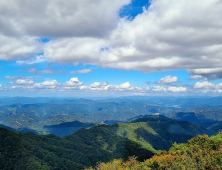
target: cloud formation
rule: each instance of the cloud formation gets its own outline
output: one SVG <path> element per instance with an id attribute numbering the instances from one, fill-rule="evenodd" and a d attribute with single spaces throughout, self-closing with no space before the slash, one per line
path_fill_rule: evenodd
<path id="1" fill-rule="evenodd" d="M 123 84 L 112 85 L 107 82 L 95 82 L 90 85 L 86 85 L 76 77 L 74 77 L 62 84 L 56 80 L 46 80 L 40 83 L 36 83 L 32 78 L 28 79 L 21 76 L 5 76 L 3 79 L 13 80 L 7 84 L 14 84 L 11 89 L 25 89 L 33 90 L 38 89 L 42 90 L 87 91 L 94 92 L 98 91 L 111 92 L 158 93 L 157 92 L 175 93 L 179 92 L 187 93 L 191 92 L 206 93 L 210 92 L 217 93 L 221 92 L 221 84 L 214 84 L 208 81 L 222 78 L 222 21 L 219 16 L 222 16 L 222 2 L 219 0 L 179 0 L 156 0 L 150 1 L 150 6 L 133 19 L 121 18 L 118 15 L 119 10 L 125 5 L 129 4 L 131 0 L 118 0 L 108 1 L 98 0 L 94 1 L 84 0 L 78 1 L 62 0 L 34 0 L 30 1 L 16 0 L 0 1 L 0 60 L 7 61 L 16 61 L 17 64 L 24 65 L 29 65 L 46 62 L 49 66 L 52 63 L 80 65 L 94 65 L 104 68 L 139 71 L 145 73 L 187 69 L 191 80 L 198 80 L 203 77 L 204 82 L 198 82 L 191 87 L 184 87 L 170 86 L 170 84 L 178 82 L 178 77 L 169 75 L 155 82 L 159 85 L 153 86 L 148 82 L 149 86 L 139 87 L 133 86 L 128 82 L 120 82 Z M 32 67 L 28 67 L 25 71 L 34 74 L 48 75 L 57 74 L 71 75 L 72 74 L 83 74 L 92 72 L 92 69 L 86 69 L 68 72 L 63 71 L 55 71 L 49 67 L 44 70 L 38 70 Z M 45 43 L 41 40 L 45 38 L 49 38 Z M 6 87 L 3 88 L 4 83 L 0 88 L 5 89 Z"/>
<path id="2" fill-rule="evenodd" d="M 0 1 L 0 17 L 1 23 L 0 32 L 5 35 L 12 36 L 20 36 L 27 35 L 34 36 L 51 38 L 60 37 L 68 37 L 72 36 L 79 37 L 83 36 L 90 37 L 100 37 L 109 34 L 109 32 L 117 26 L 118 22 L 118 10 L 124 6 L 130 3 L 130 0 L 118 0 L 108 1 L 100 0 L 94 1 L 84 0 L 78 1 L 62 0 L 64 1 L 56 0 L 34 0 L 30 1 L 14 0 Z"/>
<path id="3" fill-rule="evenodd" d="M 20 85 L 29 85 L 34 84 L 34 81 L 30 79 L 20 79 L 16 80 L 15 84 Z"/>
<path id="4" fill-rule="evenodd" d="M 19 60 L 18 63 L 23 63 L 30 64 L 42 61 L 65 63 L 98 65 L 103 68 L 107 68 L 129 70 L 137 70 L 145 73 L 149 72 L 184 69 L 189 69 L 190 74 L 203 76 L 209 79 L 222 78 L 222 22 L 219 16 L 222 16 L 222 3 L 218 0 L 181 0 L 180 1 L 174 0 L 167 1 L 161 0 L 150 1 L 150 5 L 148 9 L 144 9 L 143 13 L 138 15 L 133 19 L 119 18 L 118 11 L 125 5 L 129 4 L 131 0 L 121 0 L 107 1 L 99 0 L 95 2 L 86 0 L 77 1 L 73 2 L 68 0 L 61 1 L 57 0 L 52 1 L 34 0 L 32 2 L 17 0 L 11 0 L 4 2 L 0 2 L 0 18 L 1 22 L 0 31 L 0 60 Z M 44 43 L 38 40 L 44 37 L 51 37 L 51 41 Z M 35 60 L 28 57 L 39 53 L 43 53 L 40 56 L 36 56 Z M 201 72 L 208 69 L 209 73 Z"/>
<path id="5" fill-rule="evenodd" d="M 212 92 L 221 93 L 222 91 L 222 83 L 216 84 L 210 83 L 212 82 L 205 81 L 203 82 L 198 82 L 192 87 L 202 93 L 207 93 Z"/>
<path id="6" fill-rule="evenodd" d="M 30 88 L 37 89 L 35 88 L 40 89 L 56 89 L 62 84 L 56 81 L 58 80 L 52 80 L 48 79 L 47 81 L 47 78 L 44 82 L 40 83 L 36 83 Z"/>
<path id="7" fill-rule="evenodd" d="M 30 79 L 19 79 L 15 82 L 8 82 L 8 84 L 14 84 L 14 86 L 10 87 L 9 88 L 9 89 L 13 90 L 23 90 L 24 92 L 28 91 L 32 91 L 41 90 L 48 92 L 52 91 L 57 92 L 84 92 L 87 94 L 93 92 L 103 92 L 108 95 L 113 94 L 118 94 L 125 93 L 129 95 L 132 94 L 152 94 L 158 92 L 163 93 L 161 92 L 172 93 L 178 93 L 185 92 L 187 91 L 186 87 L 179 87 L 173 86 L 169 87 L 165 86 L 157 86 L 147 87 L 149 86 L 140 87 L 132 86 L 129 81 L 118 85 L 110 85 L 107 81 L 103 82 L 95 82 L 89 85 L 86 85 L 77 78 L 79 77 L 74 77 L 64 83 L 60 83 L 56 80 L 46 79 L 42 82 L 41 83 L 37 83 Z"/>
<path id="8" fill-rule="evenodd" d="M 199 75 L 206 78 L 206 79 L 211 80 L 222 78 L 222 68 L 203 68 L 201 69 L 192 69 L 188 70 L 188 73 L 192 74 Z"/>
<path id="9" fill-rule="evenodd" d="M 80 82 L 78 78 L 76 77 L 71 78 L 68 82 L 67 80 L 64 84 L 64 89 L 67 90 L 82 90 L 87 88 L 87 86 L 83 85 L 83 82 Z"/>
<path id="10" fill-rule="evenodd" d="M 222 3 L 218 0 L 208 0 L 204 1 L 198 0 L 194 2 L 191 0 L 182 0 L 178 1 L 174 0 L 167 2 L 162 0 L 151 1 L 151 5 L 148 9 L 144 9 L 143 13 L 137 16 L 132 20 L 120 19 L 118 27 L 106 38 L 90 38 L 86 37 L 72 38 L 64 38 L 60 40 L 52 41 L 45 46 L 43 55 L 51 61 L 65 63 L 70 62 L 77 63 L 81 62 L 85 64 L 99 65 L 104 68 L 110 68 L 128 70 L 136 70 L 144 72 L 163 71 L 170 70 L 187 69 L 222 68 L 222 29 L 222 22 L 218 16 L 222 16 Z"/>
<path id="11" fill-rule="evenodd" d="M 167 76 L 162 78 L 158 81 L 157 81 L 154 83 L 161 84 L 165 84 L 176 83 L 178 81 L 178 77 L 170 75 Z"/>
<path id="12" fill-rule="evenodd" d="M 36 41 L 36 37 L 25 36 L 23 37 L 14 37 L 2 35 L 1 28 L 4 27 L 3 23 L 1 23 L 0 30 L 0 60 L 8 61 L 13 60 L 24 60 L 28 59 L 31 55 L 42 52 L 42 47 L 40 42 Z M 3 16 L 0 15 L 0 21 L 2 21 Z M 0 2 L 0 10 L 2 13 L 1 8 L 1 3 L 3 2 Z"/>

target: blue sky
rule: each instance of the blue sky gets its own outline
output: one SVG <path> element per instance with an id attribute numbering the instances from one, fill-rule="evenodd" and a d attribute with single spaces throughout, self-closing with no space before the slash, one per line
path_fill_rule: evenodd
<path id="1" fill-rule="evenodd" d="M 175 0 L 166 1 L 162 0 L 151 1 L 143 0 L 115 0 L 111 2 L 99 0 L 97 4 L 86 0 L 79 2 L 64 0 L 62 4 L 58 0 L 53 2 L 48 0 L 44 4 L 40 4 L 35 0 L 31 3 L 22 4 L 14 1 L 11 9 L 8 3 L 0 4 L 5 13 L 0 15 L 3 21 L 0 27 L 0 96 L 71 96 L 76 97 L 91 96 L 162 95 L 221 95 L 222 89 L 222 38 L 221 29 L 222 23 L 216 16 L 222 15 L 222 6 L 218 5 L 217 0 L 204 2 L 197 0 L 195 2 L 182 0 L 179 2 Z M 32 4 L 36 4 L 36 8 L 32 9 Z M 18 16 L 13 15 L 13 10 Z"/>

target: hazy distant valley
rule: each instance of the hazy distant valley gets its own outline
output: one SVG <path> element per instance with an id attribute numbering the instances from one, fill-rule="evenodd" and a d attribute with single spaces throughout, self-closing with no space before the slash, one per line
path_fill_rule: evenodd
<path id="1" fill-rule="evenodd" d="M 0 101 L 1 104 L 0 109 L 0 124 L 10 127 L 19 131 L 31 131 L 40 134 L 44 134 L 53 133 L 59 136 L 64 136 L 69 135 L 81 128 L 88 128 L 98 123 L 113 124 L 119 122 L 127 122 L 134 118 L 138 118 L 144 115 L 163 115 L 170 118 L 178 120 L 185 120 L 198 125 L 208 128 L 205 122 L 213 126 L 214 123 L 221 124 L 217 121 L 222 121 L 222 105 L 220 102 L 222 98 L 218 97 L 182 98 L 171 97 L 170 99 L 167 97 L 132 97 L 118 98 L 96 99 L 75 99 L 71 98 L 67 99 L 57 98 L 28 98 L 17 97 L 13 98 L 1 98 Z"/>

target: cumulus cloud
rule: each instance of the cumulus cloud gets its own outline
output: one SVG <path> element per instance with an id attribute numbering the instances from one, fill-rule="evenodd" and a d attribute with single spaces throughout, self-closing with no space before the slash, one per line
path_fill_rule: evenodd
<path id="1" fill-rule="evenodd" d="M 88 88 L 87 86 L 83 85 L 83 82 L 80 82 L 78 78 L 76 77 L 71 78 L 68 82 L 67 80 L 64 84 L 64 89 L 67 90 L 82 90 Z"/>
<path id="2" fill-rule="evenodd" d="M 151 94 L 175 93 L 186 92 L 188 88 L 184 87 L 179 87 L 173 86 L 169 87 L 165 85 L 161 86 L 155 86 L 147 87 L 149 86 L 140 87 L 132 86 L 129 81 L 118 85 L 112 85 L 107 82 L 108 81 L 102 82 L 95 82 L 89 85 L 86 85 L 77 78 L 79 77 L 74 77 L 64 83 L 60 83 L 56 80 L 46 79 L 43 82 L 39 83 L 35 83 L 33 80 L 29 79 L 19 79 L 15 82 L 11 83 L 16 85 L 9 87 L 12 90 L 22 90 L 25 92 L 26 90 L 31 91 L 42 90 L 47 92 L 51 91 L 58 92 L 83 92 L 87 94 L 89 94 L 92 92 L 103 92 L 108 95 L 113 94 L 125 94 L 129 95 L 136 94 L 140 95 Z"/>
<path id="3" fill-rule="evenodd" d="M 199 75 L 206 78 L 208 80 L 212 80 L 220 78 L 222 78 L 222 68 L 204 68 L 202 69 L 192 69 L 188 70 L 189 75 L 190 74 L 194 74 Z"/>
<path id="4" fill-rule="evenodd" d="M 176 83 L 178 81 L 178 77 L 169 75 L 167 76 L 162 78 L 158 81 L 155 82 L 158 84 L 165 84 Z"/>
<path id="5" fill-rule="evenodd" d="M 6 36 L 1 34 L 1 31 L 0 32 L 0 60 L 10 61 L 11 60 L 23 60 L 27 59 L 32 55 L 36 53 L 38 53 L 42 51 L 42 47 L 40 42 L 36 41 L 36 37 L 32 37 L 26 36 L 18 38 L 19 37 L 12 37 Z M 0 4 L 0 10 L 2 13 L 1 8 L 1 1 Z M 0 14 L 0 21 L 2 21 L 1 18 L 2 18 Z M 1 30 L 2 23 L 1 24 L 0 28 Z"/>
<path id="6" fill-rule="evenodd" d="M 203 82 L 198 82 L 192 87 L 195 89 L 199 90 L 199 92 L 205 92 L 203 93 L 212 92 L 217 92 L 221 93 L 222 91 L 222 83 L 216 84 L 210 83 L 212 82 L 205 81 Z"/>
<path id="7" fill-rule="evenodd" d="M 187 90 L 187 88 L 185 87 L 179 87 L 173 86 L 166 88 L 168 87 L 160 86 L 153 86 L 151 89 L 152 91 L 157 92 L 186 92 Z"/>
<path id="8" fill-rule="evenodd" d="M 215 87 L 215 84 L 211 83 L 207 81 L 203 81 L 205 82 L 197 82 L 193 87 L 196 89 L 209 88 L 211 88 Z"/>
<path id="9" fill-rule="evenodd" d="M 132 87 L 130 83 L 128 82 L 123 83 L 119 85 L 109 85 L 109 83 L 107 82 L 95 82 L 88 86 L 84 85 L 84 83 L 79 81 L 80 80 L 76 77 L 74 77 L 64 83 L 64 88 L 66 90 L 81 90 L 98 91 L 110 91 L 108 92 L 115 91 L 130 91 L 135 90 L 135 87 Z M 145 90 L 145 88 L 140 88 L 143 90 Z M 149 89 L 148 87 L 147 89 Z"/>
<path id="10" fill-rule="evenodd" d="M 71 74 L 69 75 L 74 74 L 84 74 L 89 73 L 93 71 L 92 69 L 82 69 L 84 70 L 72 71 L 67 74 Z"/>
<path id="11" fill-rule="evenodd" d="M 118 0 L 108 1 L 100 0 L 94 1 L 84 0 L 78 1 L 62 0 L 64 1 L 56 0 L 34 0 L 30 1 L 14 0 L 9 0 L 4 2 L 0 2 L 0 16 L 1 24 L 0 31 L 6 35 L 23 35 L 25 34 L 42 37 L 52 37 L 83 36 L 87 36 L 98 37 L 106 35 L 113 29 L 117 26 L 118 22 L 118 12 L 121 7 L 130 3 L 130 0 Z"/>
<path id="12" fill-rule="evenodd" d="M 68 63 L 72 63 L 77 64 L 81 62 L 85 63 L 98 64 L 100 60 L 100 58 L 102 51 L 100 51 L 102 47 L 106 44 L 105 40 L 96 38 L 90 38 L 86 37 L 88 38 L 66 38 L 55 41 L 52 41 L 46 44 L 44 48 L 44 56 L 49 59 L 49 61 L 53 62 Z"/>
<path id="13" fill-rule="evenodd" d="M 35 83 L 32 87 L 32 88 L 43 89 L 55 89 L 61 85 L 61 83 L 60 83 L 56 80 L 45 80 L 44 82 L 40 83 Z"/>
<path id="14" fill-rule="evenodd" d="M 162 86 L 153 86 L 152 89 L 152 91 L 157 92 L 163 91 L 167 91 L 167 88 Z"/>
<path id="15" fill-rule="evenodd" d="M 129 82 L 125 82 L 125 83 L 119 85 L 111 86 L 111 88 L 117 91 L 122 91 L 133 90 L 134 88 L 134 86 L 133 88 Z"/>
<path id="16" fill-rule="evenodd" d="M 221 56 L 222 52 L 222 22 L 218 16 L 222 16 L 222 3 L 218 0 L 205 0 L 207 1 L 198 0 L 194 1 L 190 0 L 179 0 L 181 1 L 172 0 L 168 1 L 162 0 L 151 1 L 151 5 L 148 9 L 144 9 L 143 13 L 137 16 L 133 20 L 121 19 L 119 21 L 118 28 L 113 31 L 109 36 L 101 38 L 96 37 L 92 38 L 87 37 L 71 38 L 65 38 L 47 43 L 44 49 L 44 57 L 54 62 L 69 63 L 67 62 L 77 63 L 81 62 L 85 64 L 99 65 L 104 68 L 109 68 L 129 70 L 138 70 L 143 72 L 164 71 L 168 70 L 187 69 L 222 68 L 222 60 Z"/>
<path id="17" fill-rule="evenodd" d="M 0 91 L 3 87 L 2 84 L 0 84 Z"/>
<path id="18" fill-rule="evenodd" d="M 20 85 L 27 85 L 34 84 L 34 81 L 30 79 L 20 79 L 16 80 L 15 84 Z"/>
<path id="19" fill-rule="evenodd" d="M 97 82 L 93 82 L 95 83 L 92 83 L 89 87 L 90 90 L 95 91 L 99 91 L 108 90 L 110 86 L 108 82 L 102 82 L 104 83 Z"/>
<path id="20" fill-rule="evenodd" d="M 0 60 L 10 61 L 11 60 L 18 60 L 17 63 L 22 64 L 30 64 L 42 62 L 47 60 L 46 56 L 50 58 L 48 55 L 31 57 L 31 60 L 29 57 L 43 52 L 43 43 L 41 41 L 42 37 L 57 39 L 55 42 L 61 42 L 63 37 L 107 37 L 118 25 L 119 20 L 118 11 L 125 5 L 129 4 L 131 0 L 123 0 L 105 1 L 101 0 L 93 1 L 84 0 L 78 1 L 62 0 L 64 1 L 56 0 L 53 1 L 49 0 L 32 0 L 34 1 L 8 0 L 10 1 L 0 2 L 0 19 L 1 23 L 0 30 Z M 78 62 L 82 61 L 80 58 Z"/>
<path id="21" fill-rule="evenodd" d="M 109 83 L 107 82 L 99 83 L 101 82 L 95 82 L 89 86 L 89 90 L 96 91 L 131 91 L 136 89 L 141 91 L 143 90 L 144 92 L 145 88 L 142 88 L 132 87 L 130 83 L 128 82 L 123 83 L 119 85 L 109 85 Z"/>
<path id="22" fill-rule="evenodd" d="M 48 0 L 35 0 L 31 1 L 13 0 L 9 0 L 4 2 L 0 2 L 0 60 L 19 60 L 18 63 L 23 64 L 32 64 L 46 61 L 53 62 L 97 65 L 103 68 L 110 68 L 128 70 L 137 70 L 145 73 L 149 72 L 184 69 L 189 69 L 189 73 L 193 75 L 200 75 L 209 79 L 222 78 L 222 20 L 217 16 L 222 16 L 222 4 L 220 0 L 183 0 L 171 0 L 167 1 L 163 0 L 158 0 L 150 1 L 150 5 L 148 9 L 144 9 L 143 13 L 138 15 L 132 20 L 118 18 L 118 11 L 125 5 L 129 4 L 131 0 L 119 0 L 107 1 L 99 0 L 95 1 L 81 0 L 82 1 L 56 0 L 52 1 Z M 44 44 L 38 40 L 42 37 L 52 38 L 52 40 Z M 32 58 L 29 57 L 43 52 L 43 55 Z"/>

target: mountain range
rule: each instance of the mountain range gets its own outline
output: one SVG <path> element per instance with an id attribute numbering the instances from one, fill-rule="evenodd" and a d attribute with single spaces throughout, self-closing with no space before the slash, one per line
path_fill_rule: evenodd
<path id="1" fill-rule="evenodd" d="M 126 123 L 118 123 L 110 125 L 100 124 L 95 125 L 87 129 L 83 128 L 80 129 L 71 135 L 66 136 L 62 138 L 52 134 L 46 135 L 39 135 L 31 133 L 17 133 L 2 127 L 0 129 L 0 148 L 1 158 L 0 169 L 27 169 L 83 169 L 90 166 L 95 166 L 99 161 L 108 162 L 114 159 L 122 158 L 126 160 L 130 156 L 136 155 L 140 161 L 150 158 L 161 150 L 169 149 L 173 142 L 179 143 L 184 142 L 196 135 L 206 133 L 210 135 L 216 133 L 185 121 L 178 121 L 159 115 L 149 115 L 134 119 L 133 119 Z M 60 126 L 66 127 L 65 123 Z M 72 127 L 72 122 L 68 124 Z"/>

